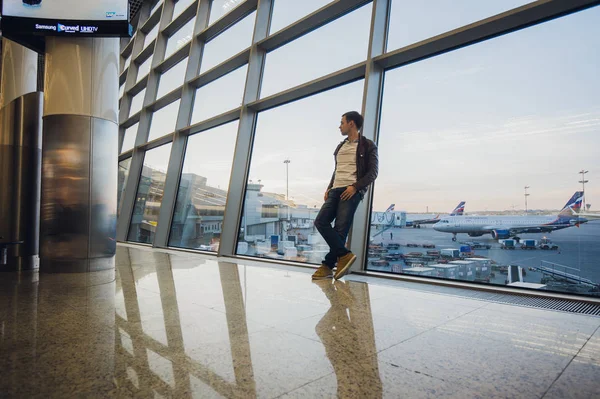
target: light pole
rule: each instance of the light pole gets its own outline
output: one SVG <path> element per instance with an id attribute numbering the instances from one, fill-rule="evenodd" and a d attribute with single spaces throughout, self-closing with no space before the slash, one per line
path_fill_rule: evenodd
<path id="1" fill-rule="evenodd" d="M 584 211 L 586 210 L 585 203 L 585 183 L 588 183 L 588 180 L 585 180 L 585 173 L 586 175 L 589 171 L 583 169 L 579 172 L 578 173 L 582 175 L 582 177 L 580 181 L 578 182 L 582 184 L 583 199 L 582 204 Z"/>
<path id="2" fill-rule="evenodd" d="M 528 209 L 527 202 L 527 198 L 530 194 L 527 193 L 527 189 L 531 187 L 530 186 L 526 186 L 524 187 L 525 191 L 525 195 L 524 193 L 525 199 L 525 211 L 527 215 Z"/>
<path id="3" fill-rule="evenodd" d="M 290 159 L 286 159 L 282 162 L 287 165 L 286 166 L 286 202 L 288 201 L 289 201 L 289 170 Z M 289 202 L 287 203 L 286 203 L 287 215 L 287 222 L 290 223 L 290 206 Z M 283 222 L 282 224 L 282 231 L 283 229 Z M 286 232 L 287 234 L 287 229 Z"/>
<path id="4" fill-rule="evenodd" d="M 285 164 L 286 164 L 286 200 L 289 200 L 289 193 L 288 189 L 289 185 L 289 164 L 292 162 L 288 159 L 286 159 L 282 162 Z"/>

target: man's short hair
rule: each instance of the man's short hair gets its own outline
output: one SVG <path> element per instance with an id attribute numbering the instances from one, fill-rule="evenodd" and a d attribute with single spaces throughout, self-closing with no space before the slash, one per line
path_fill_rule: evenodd
<path id="1" fill-rule="evenodd" d="M 361 115 L 361 114 L 355 111 L 349 111 L 341 116 L 345 117 L 347 122 L 351 122 L 350 121 L 354 122 L 354 123 L 358 130 L 361 130 L 363 125 L 364 119 Z"/>

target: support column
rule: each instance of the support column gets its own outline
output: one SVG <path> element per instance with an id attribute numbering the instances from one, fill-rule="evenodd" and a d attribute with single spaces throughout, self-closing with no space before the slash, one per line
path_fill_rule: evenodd
<path id="1" fill-rule="evenodd" d="M 378 141 L 379 125 L 381 114 L 381 106 L 383 94 L 384 69 L 379 65 L 375 63 L 374 58 L 385 53 L 389 21 L 391 10 L 391 0 L 373 0 L 370 38 L 365 79 L 362 112 L 364 119 L 362 134 L 371 140 Z M 374 189 L 370 188 L 362 203 L 357 209 L 350 235 L 350 248 L 358 257 L 350 271 L 360 271 L 365 270 L 366 266 L 369 238 L 370 220 Z"/>
<path id="2" fill-rule="evenodd" d="M 40 265 L 40 272 L 89 272 L 114 269 L 116 248 L 118 139 L 119 38 L 58 38 L 48 37 L 46 45 L 46 70 L 43 129 Z"/>
<path id="3" fill-rule="evenodd" d="M 38 54 L 16 43 L 4 38 L 2 42 L 2 70 L 0 100 L 0 243 L 14 243 L 9 246 L 6 259 L 0 251 L 0 271 L 29 270 L 39 267 L 39 234 L 40 206 L 42 94 L 37 91 Z"/>

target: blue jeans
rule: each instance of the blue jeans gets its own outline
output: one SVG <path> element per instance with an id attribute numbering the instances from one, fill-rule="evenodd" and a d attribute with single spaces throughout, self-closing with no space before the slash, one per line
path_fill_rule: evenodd
<path id="1" fill-rule="evenodd" d="M 349 200 L 343 201 L 340 197 L 347 187 L 343 187 L 330 190 L 327 198 L 315 220 L 314 225 L 330 247 L 330 251 L 325 257 L 323 264 L 332 269 L 334 268 L 338 258 L 343 256 L 350 252 L 345 246 L 345 244 L 349 231 L 352 224 L 355 212 L 362 198 L 360 194 L 356 193 Z M 335 220 L 334 227 L 330 224 Z"/>

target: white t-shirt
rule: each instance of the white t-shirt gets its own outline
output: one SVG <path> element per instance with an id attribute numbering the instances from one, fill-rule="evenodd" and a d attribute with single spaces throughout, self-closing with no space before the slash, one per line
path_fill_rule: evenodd
<path id="1" fill-rule="evenodd" d="M 358 142 L 358 140 L 352 143 L 346 140 L 339 150 L 336 159 L 335 179 L 332 188 L 347 187 L 357 182 L 357 172 L 356 157 Z"/>

